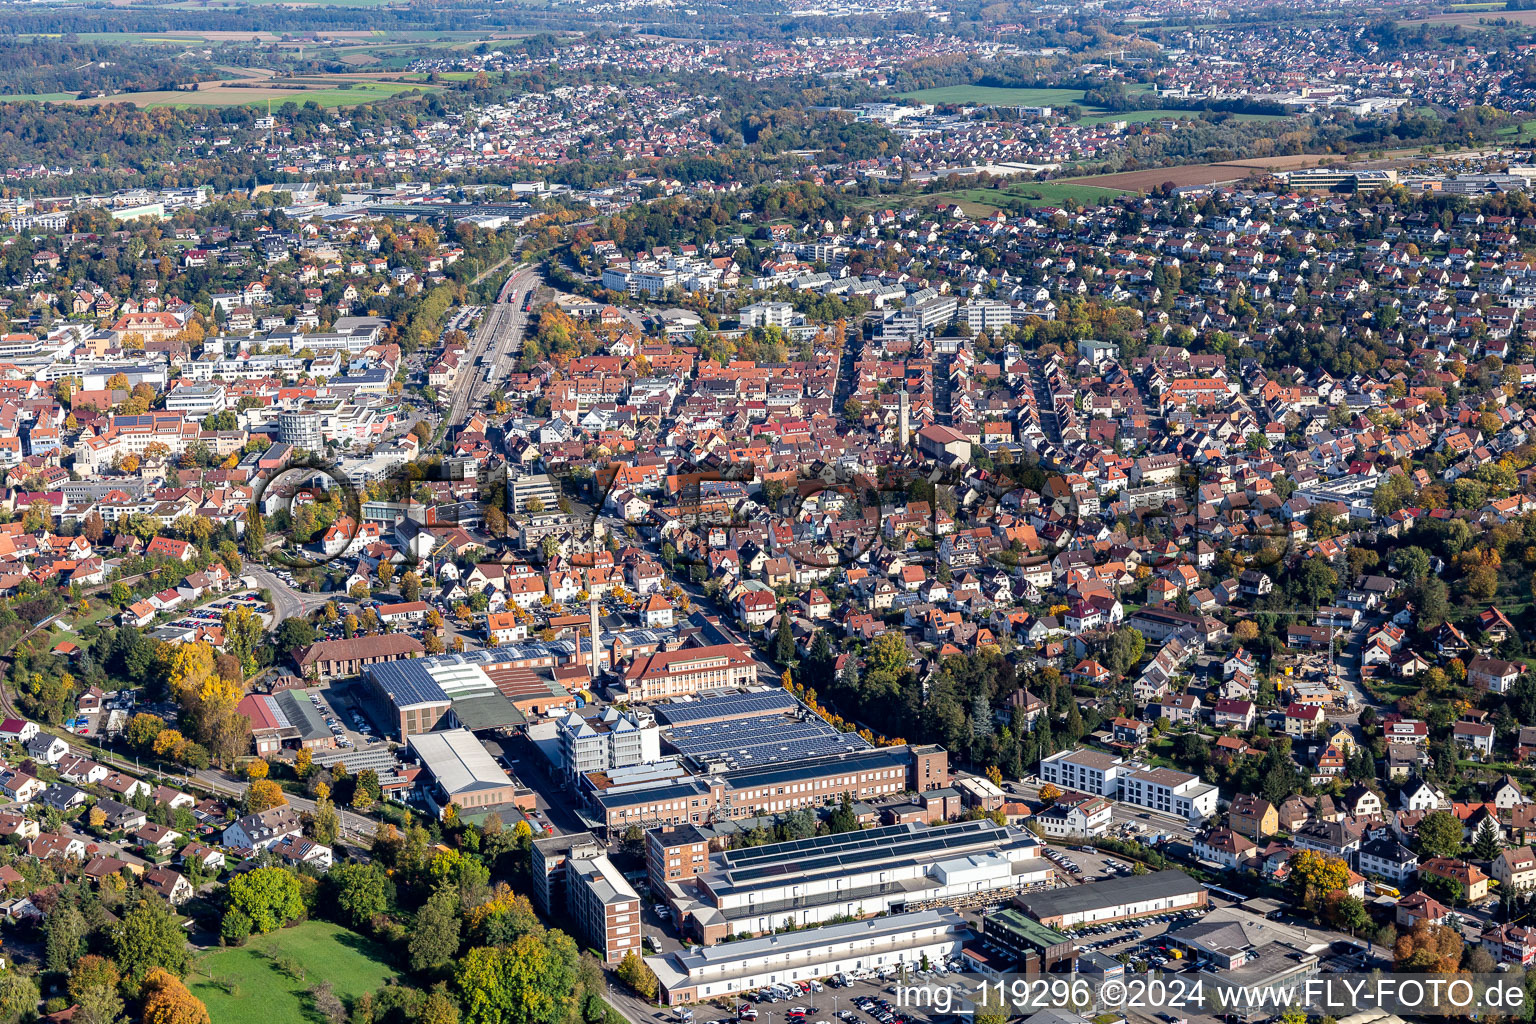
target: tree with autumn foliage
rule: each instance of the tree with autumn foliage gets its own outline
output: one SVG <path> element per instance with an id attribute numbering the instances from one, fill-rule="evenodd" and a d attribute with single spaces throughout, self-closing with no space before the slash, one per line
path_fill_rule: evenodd
<path id="1" fill-rule="evenodd" d="M 1335 891 L 1348 889 L 1349 881 L 1349 866 L 1342 859 L 1328 856 L 1312 850 L 1301 850 L 1292 855 L 1288 862 L 1290 871 L 1288 881 L 1294 902 L 1300 907 L 1312 913 L 1320 908 L 1329 894 Z"/>
<path id="2" fill-rule="evenodd" d="M 142 987 L 144 1005 L 142 1017 L 144 1024 L 211 1024 L 207 1008 L 176 976 L 160 968 L 154 968 L 147 974 Z"/>
<path id="3" fill-rule="evenodd" d="M 222 677 L 217 670 L 214 651 L 208 643 L 199 642 L 178 646 L 171 658 L 170 684 L 171 692 L 184 711 L 190 732 L 222 762 L 227 762 L 246 751 L 249 741 L 249 721 L 237 712 L 237 707 L 244 694 L 240 683 Z"/>
<path id="4" fill-rule="evenodd" d="M 287 800 L 280 786 L 270 779 L 259 779 L 250 783 L 244 795 L 246 813 L 256 813 L 287 804 Z"/>
<path id="5" fill-rule="evenodd" d="M 1394 946 L 1395 969 L 1400 972 L 1421 973 L 1452 973 L 1459 967 L 1463 950 L 1463 939 L 1458 931 L 1445 925 L 1437 925 L 1421 917 L 1411 931 L 1399 935 Z"/>

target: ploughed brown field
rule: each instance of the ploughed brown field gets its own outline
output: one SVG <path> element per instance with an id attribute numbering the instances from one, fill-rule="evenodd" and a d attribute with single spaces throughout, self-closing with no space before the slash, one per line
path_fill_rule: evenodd
<path id="1" fill-rule="evenodd" d="M 1202 185 L 1240 180 L 1256 173 L 1295 169 L 1315 166 L 1330 158 L 1322 155 L 1296 155 L 1261 158 L 1212 164 L 1195 164 L 1172 167 L 1154 168 L 1062 180 L 1062 181 L 1145 193 L 1167 182 L 1180 186 Z"/>

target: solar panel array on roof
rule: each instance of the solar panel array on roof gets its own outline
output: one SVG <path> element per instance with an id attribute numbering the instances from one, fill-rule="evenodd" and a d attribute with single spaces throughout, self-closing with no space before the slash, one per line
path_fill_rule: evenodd
<path id="1" fill-rule="evenodd" d="M 418 704 L 447 703 L 450 698 L 429 672 L 424 659 L 406 659 L 369 666 L 370 677 L 387 694 L 396 706 L 404 707 Z"/>
<path id="2" fill-rule="evenodd" d="M 839 753 L 866 750 L 871 746 L 856 734 L 839 732 L 819 719 L 802 721 L 777 716 L 707 722 L 671 729 L 667 741 L 682 754 L 702 764 L 723 764 L 727 769 L 790 762 Z"/>
<path id="3" fill-rule="evenodd" d="M 737 857 L 732 853 L 726 854 L 722 870 L 731 887 L 748 886 L 760 880 L 780 875 L 808 875 L 820 871 L 853 871 L 861 864 L 889 860 L 908 862 L 933 858 L 949 851 L 991 852 L 1008 843 L 1009 833 L 1006 828 L 986 821 L 976 821 L 921 829 L 906 825 L 846 834 L 851 839 L 840 843 L 821 843 L 825 836 L 740 851 L 748 856 Z"/>
<path id="4" fill-rule="evenodd" d="M 792 694 L 780 687 L 769 690 L 741 693 L 733 693 L 687 701 L 678 701 L 657 706 L 654 711 L 662 723 L 677 726 L 687 725 L 705 719 L 720 717 L 746 717 L 779 713 L 798 709 L 802 705 Z"/>
<path id="5" fill-rule="evenodd" d="M 870 749 L 818 758 L 813 758 L 795 763 L 760 765 L 730 770 L 722 774 L 727 784 L 733 790 L 749 789 L 796 782 L 833 771 L 853 774 L 907 766 L 909 755 L 904 747 Z"/>
<path id="6" fill-rule="evenodd" d="M 373 749 L 360 748 L 346 749 L 317 750 L 313 752 L 313 763 L 321 767 L 328 768 L 338 763 L 343 763 L 350 775 L 365 770 L 373 770 L 381 774 L 388 772 L 393 773 L 399 765 L 399 761 L 395 753 L 386 747 L 378 747 Z"/>
<path id="7" fill-rule="evenodd" d="M 289 720 L 283 709 L 278 703 L 276 697 L 264 694 L 261 698 L 273 720 L 276 728 L 283 729 L 290 728 L 294 725 Z"/>

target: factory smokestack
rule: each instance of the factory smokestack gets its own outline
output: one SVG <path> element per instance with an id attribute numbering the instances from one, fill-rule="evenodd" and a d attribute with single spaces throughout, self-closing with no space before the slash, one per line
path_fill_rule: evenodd
<path id="1" fill-rule="evenodd" d="M 596 595 L 591 595 L 589 599 L 589 612 L 590 620 L 589 624 L 590 640 L 589 672 L 590 679 L 595 681 L 599 674 L 599 639 L 600 631 L 599 622 L 598 599 Z"/>

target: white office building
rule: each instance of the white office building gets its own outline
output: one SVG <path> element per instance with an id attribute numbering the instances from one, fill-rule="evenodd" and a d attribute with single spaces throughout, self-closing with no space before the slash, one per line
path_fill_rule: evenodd
<path id="1" fill-rule="evenodd" d="M 610 706 L 595 715 L 584 716 L 574 710 L 560 721 L 558 733 L 562 764 L 569 776 L 578 777 L 589 773 L 660 762 L 660 731 L 651 715 L 642 711 L 622 711 Z"/>
<path id="2" fill-rule="evenodd" d="M 1121 800 L 1149 809 L 1193 821 L 1206 819 L 1216 814 L 1218 790 L 1214 785 L 1203 783 L 1199 776 L 1164 768 L 1134 770 L 1121 779 Z"/>

